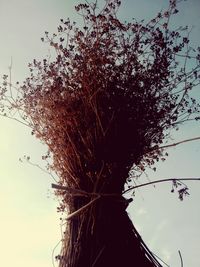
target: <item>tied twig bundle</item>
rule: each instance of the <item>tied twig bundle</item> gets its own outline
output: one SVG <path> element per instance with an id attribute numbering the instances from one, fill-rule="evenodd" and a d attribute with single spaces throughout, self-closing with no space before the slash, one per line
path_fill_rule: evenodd
<path id="1" fill-rule="evenodd" d="M 97 4 L 81 4 L 75 9 L 84 19 L 84 25 L 82 30 L 68 20 L 62 22 L 58 29 L 58 34 L 50 37 L 46 31 L 46 41 L 55 48 L 57 55 L 55 62 L 49 64 L 47 58 L 42 62 L 35 61 L 30 66 L 31 76 L 25 82 L 23 87 L 21 105 L 30 119 L 30 123 L 33 129 L 33 133 L 47 144 L 53 157 L 53 168 L 60 178 L 60 185 L 83 190 L 89 192 L 94 191 L 107 193 L 121 193 L 127 177 L 127 172 L 133 164 L 143 170 L 146 163 L 151 166 L 163 156 L 162 151 L 154 149 L 160 146 L 171 130 L 186 120 L 198 120 L 199 105 L 189 94 L 192 88 L 199 83 L 198 77 L 199 63 L 191 69 L 186 69 L 186 63 L 195 56 L 188 47 L 188 38 L 184 37 L 180 42 L 180 32 L 170 31 L 168 27 L 171 15 L 178 12 L 176 8 L 176 1 L 172 1 L 168 10 L 162 13 L 145 25 L 139 22 L 123 23 L 117 18 L 117 10 L 120 5 L 120 1 L 109 1 L 97 15 Z M 183 69 L 176 63 L 180 55 L 185 54 L 183 76 Z M 145 158 L 145 152 L 153 151 L 150 156 Z M 188 36 L 187 29 L 181 29 L 186 36 Z M 115 180 L 113 176 L 122 177 Z M 145 159 L 145 165 L 141 162 Z M 162 25 L 159 29 L 157 25 Z"/>
<path id="2" fill-rule="evenodd" d="M 117 12 L 121 4 L 119 0 L 107 1 L 102 9 L 98 10 L 98 2 L 80 4 L 74 8 L 83 19 L 83 27 L 77 27 L 75 22 L 61 20 L 57 33 L 50 37 L 47 31 L 42 41 L 48 42 L 56 51 L 56 60 L 50 63 L 48 58 L 41 61 L 34 60 L 29 66 L 31 75 L 17 91 L 17 94 L 9 93 L 6 88 L 9 84 L 5 75 L 4 83 L 1 89 L 1 110 L 3 115 L 17 119 L 14 115 L 16 110 L 26 124 L 32 128 L 32 134 L 47 144 L 49 150 L 44 159 L 52 156 L 53 162 L 50 168 L 56 172 L 59 178 L 57 193 L 61 198 L 60 211 L 68 210 L 70 214 L 78 214 L 69 220 L 60 260 L 60 266 L 79 266 L 77 262 L 81 262 L 85 266 L 97 266 L 102 259 L 102 254 L 109 250 L 109 235 L 115 244 L 117 232 L 122 240 L 126 237 L 133 246 L 140 266 L 160 266 L 158 262 L 149 251 L 124 213 L 124 207 L 116 201 L 107 201 L 105 196 L 112 195 L 122 196 L 129 170 L 133 164 L 141 171 L 168 155 L 163 153 L 162 144 L 169 136 L 170 130 L 175 129 L 184 122 L 192 120 L 199 120 L 199 104 L 190 94 L 192 88 L 196 87 L 199 83 L 200 56 L 198 48 L 195 53 L 189 45 L 189 33 L 188 28 L 181 28 L 174 30 L 169 29 L 170 17 L 178 12 L 175 0 L 171 0 L 168 10 L 159 14 L 148 23 L 133 21 L 124 23 L 118 19 Z M 121 249 L 128 263 L 130 247 Z M 100 266 L 114 266 L 114 262 L 109 261 Z M 119 228 L 120 223 L 125 225 L 123 231 Z M 115 256 L 120 246 L 111 255 Z M 116 256 L 116 267 L 120 260 Z M 134 233 L 130 238 L 127 231 Z M 68 188 L 68 195 L 62 187 Z M 100 223 L 107 229 L 102 230 Z"/>

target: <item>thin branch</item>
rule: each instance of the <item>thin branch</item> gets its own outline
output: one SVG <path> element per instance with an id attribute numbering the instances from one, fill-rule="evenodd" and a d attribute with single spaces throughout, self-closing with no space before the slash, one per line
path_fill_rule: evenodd
<path id="1" fill-rule="evenodd" d="M 178 251 L 181 261 L 181 267 L 183 267 L 183 261 L 182 256 L 180 250 Z"/>
<path id="2" fill-rule="evenodd" d="M 33 166 L 37 167 L 38 168 L 42 171 L 46 173 L 51 176 L 54 181 L 57 182 L 56 178 L 54 177 L 52 173 L 48 171 L 43 168 L 38 164 L 34 163 L 29 160 L 26 161 L 26 162 Z"/>
<path id="3" fill-rule="evenodd" d="M 102 247 L 102 248 L 99 252 L 97 256 L 92 265 L 92 267 L 94 267 L 98 261 L 102 254 L 106 246 Z"/>
<path id="4" fill-rule="evenodd" d="M 13 100 L 12 91 L 12 86 L 11 88 L 12 84 L 11 86 L 12 75 L 11 77 L 12 73 L 11 71 L 12 69 L 12 56 L 11 58 L 11 62 L 9 68 L 9 77 L 10 75 L 9 79 L 10 83 L 9 84 L 10 95 Z"/>
<path id="5" fill-rule="evenodd" d="M 168 267 L 171 267 L 165 262 L 158 256 L 154 253 L 152 252 L 155 257 L 157 258 L 164 264 Z"/>
<path id="6" fill-rule="evenodd" d="M 70 214 L 66 217 L 66 220 L 69 220 L 78 215 L 90 206 L 97 200 L 101 197 L 99 196 L 96 197 L 96 198 L 92 200 L 87 204 L 82 207 L 74 212 Z"/>
<path id="7" fill-rule="evenodd" d="M 32 129 L 32 128 L 29 124 L 25 123 L 24 122 L 19 120 L 19 119 L 12 117 L 11 117 L 6 114 L 7 115 L 1 114 L 0 115 L 0 116 L 5 117 L 9 119 L 14 120 Z"/>
<path id="8" fill-rule="evenodd" d="M 195 118 L 189 118 L 191 119 L 187 118 L 189 119 L 182 119 L 173 123 L 171 123 L 171 126 L 180 125 L 187 122 L 191 122 L 192 121 L 193 122 L 198 120 Z"/>
<path id="9" fill-rule="evenodd" d="M 145 155 L 147 155 L 155 151 L 168 148 L 177 146 L 178 145 L 189 142 L 194 141 L 200 140 L 200 136 L 196 137 L 187 139 L 185 139 L 181 141 L 167 145 L 162 146 L 154 148 L 153 148 L 149 151 L 144 154 Z"/>
<path id="10" fill-rule="evenodd" d="M 159 147 L 159 149 L 163 149 L 176 146 L 180 144 L 181 144 L 193 141 L 200 140 L 200 136 L 192 138 L 191 138 L 180 141 L 175 143 L 163 146 Z"/>
<path id="11" fill-rule="evenodd" d="M 137 188 L 138 188 L 154 184 L 166 182 L 173 181 L 200 181 L 200 178 L 171 178 L 167 179 L 155 180 L 151 182 L 150 182 L 135 186 L 133 186 L 124 191 L 123 192 L 122 194 L 128 193 L 129 192 Z"/>
<path id="12" fill-rule="evenodd" d="M 55 251 L 58 246 L 62 241 L 62 238 L 56 245 L 53 249 L 52 254 L 52 261 L 53 267 L 55 267 L 55 263 L 54 256 Z"/>

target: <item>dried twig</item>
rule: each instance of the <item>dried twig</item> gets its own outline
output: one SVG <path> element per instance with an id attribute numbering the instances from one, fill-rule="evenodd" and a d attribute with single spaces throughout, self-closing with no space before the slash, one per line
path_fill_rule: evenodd
<path id="1" fill-rule="evenodd" d="M 124 191 L 123 190 L 123 194 L 127 193 L 137 188 L 138 188 L 154 184 L 159 183 L 167 182 L 172 181 L 200 181 L 200 178 L 168 178 L 170 179 L 165 179 L 155 180 L 150 182 L 135 186 L 133 186 Z"/>
<path id="2" fill-rule="evenodd" d="M 97 196 L 96 198 L 92 200 L 87 204 L 82 207 L 74 212 L 70 214 L 66 217 L 66 220 L 69 220 L 78 215 L 93 204 L 94 202 L 100 198 L 100 196 Z"/>
<path id="3" fill-rule="evenodd" d="M 180 250 L 178 252 L 180 257 L 181 263 L 181 267 L 183 267 L 183 261 L 182 256 Z"/>
<path id="4" fill-rule="evenodd" d="M 153 147 L 152 149 L 143 155 L 147 156 L 149 154 L 150 154 L 155 151 L 157 151 L 168 148 L 174 147 L 181 144 L 194 141 L 200 140 L 200 136 L 198 136 L 196 137 L 182 140 L 178 142 L 167 145 L 162 146 L 154 148 Z"/>
<path id="5" fill-rule="evenodd" d="M 163 149 L 172 147 L 185 143 L 193 141 L 200 140 L 200 136 L 192 138 L 191 138 L 180 141 L 175 143 L 159 147 L 159 149 Z"/>

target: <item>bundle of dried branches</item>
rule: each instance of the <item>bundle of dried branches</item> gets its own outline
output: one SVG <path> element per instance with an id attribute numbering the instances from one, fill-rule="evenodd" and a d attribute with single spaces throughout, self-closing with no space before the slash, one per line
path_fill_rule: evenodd
<path id="1" fill-rule="evenodd" d="M 121 197 L 131 166 L 143 171 L 146 166 L 152 166 L 154 162 L 166 156 L 159 147 L 169 136 L 170 130 L 176 128 L 182 123 L 189 120 L 198 120 L 199 106 L 195 99 L 190 96 L 191 89 L 199 84 L 200 54 L 189 47 L 189 32 L 187 28 L 180 28 L 173 30 L 169 29 L 170 17 L 178 12 L 175 0 L 171 0 L 168 10 L 159 14 L 148 23 L 133 21 L 124 23 L 117 18 L 117 11 L 120 6 L 120 1 L 116 0 L 106 1 L 104 7 L 99 11 L 97 2 L 76 5 L 76 10 L 83 18 L 84 27 L 78 27 L 69 20 L 62 20 L 57 33 L 50 37 L 47 31 L 42 40 L 48 42 L 55 48 L 56 56 L 55 61 L 51 62 L 46 58 L 41 62 L 35 60 L 29 65 L 31 74 L 17 91 L 17 95 L 9 94 L 7 76 L 4 77 L 4 85 L 1 89 L 2 110 L 4 114 L 8 102 L 8 110 L 6 116 L 13 116 L 13 111 L 17 111 L 24 120 L 32 129 L 32 133 L 48 145 L 49 150 L 46 156 L 52 155 L 53 159 L 52 169 L 57 173 L 60 179 L 57 192 L 61 197 L 61 211 L 68 210 L 71 214 L 92 202 L 85 210 L 68 223 L 66 234 L 70 236 L 67 244 L 65 240 L 60 258 L 60 266 L 80 266 L 73 265 L 78 257 L 88 266 L 120 266 L 118 265 L 98 265 L 99 259 L 107 248 L 105 236 L 110 235 L 114 241 L 117 229 L 111 233 L 112 226 L 118 220 L 127 225 L 129 230 L 134 231 L 125 215 L 124 210 L 126 201 Z M 139 266 L 160 266 L 135 233 L 136 240 L 134 245 L 138 255 L 145 250 L 146 263 Z M 109 229 L 103 231 L 98 222 L 102 212 L 106 218 L 101 224 Z M 61 190 L 59 186 L 68 187 L 69 191 Z M 82 251 L 86 246 L 90 254 Z M 94 238 L 94 231 L 99 233 Z"/>

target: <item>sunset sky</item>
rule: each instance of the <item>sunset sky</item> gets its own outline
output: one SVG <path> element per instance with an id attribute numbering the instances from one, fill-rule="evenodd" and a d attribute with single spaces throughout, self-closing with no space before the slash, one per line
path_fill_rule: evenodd
<path id="1" fill-rule="evenodd" d="M 25 155 L 30 155 L 33 163 L 41 165 L 41 156 L 46 150 L 45 146 L 32 136 L 29 129 L 15 121 L 0 117 L 0 208 L 1 212 L 0 223 L 0 265 L 4 267 L 52 267 L 52 251 L 61 238 L 59 215 L 56 211 L 57 203 L 51 188 L 52 178 L 37 167 L 18 161 Z M 187 182 L 190 189 L 190 196 L 182 202 L 178 200 L 178 195 L 170 193 L 171 183 L 146 187 L 136 191 L 136 196 L 128 211 L 130 216 L 144 240 L 151 250 L 162 259 L 171 267 L 181 266 L 178 250 L 180 250 L 184 261 L 184 266 L 195 267 L 200 266 L 199 250 L 200 246 L 200 209 L 199 204 L 200 182 Z M 0 54 L 0 75 L 7 74 L 12 59 L 12 82 L 21 81 L 28 75 L 27 64 L 35 58 L 40 59 L 52 53 L 49 47 L 40 41 L 46 31 L 51 33 L 56 32 L 59 21 L 68 17 L 76 19 L 75 12 L 73 6 L 79 1 L 65 0 L 0 0 L 0 31 L 1 35 Z M 200 140 L 169 149 L 169 156 L 167 162 L 157 164 L 157 172 L 147 171 L 149 179 L 200 177 Z M 159 11 L 167 7 L 168 0 L 123 0 L 119 15 L 124 19 L 134 18 L 147 20 L 151 18 Z M 189 25 L 194 27 L 191 37 L 191 41 L 198 46 L 200 39 L 200 0 L 188 0 L 180 3 L 180 13 L 173 20 L 174 25 Z M 200 126 L 189 123 L 173 135 L 172 143 L 184 139 L 200 135 Z M 198 87 L 195 92 L 196 96 L 200 95 Z M 140 182 L 147 182 L 145 175 Z M 55 250 L 55 255 L 59 253 L 59 247 Z"/>

